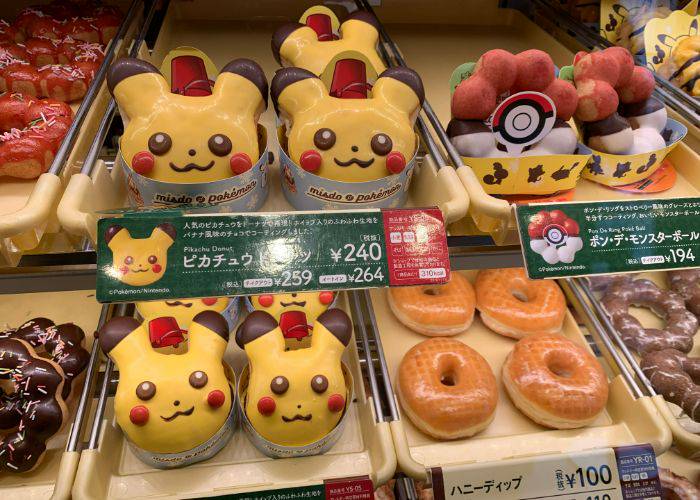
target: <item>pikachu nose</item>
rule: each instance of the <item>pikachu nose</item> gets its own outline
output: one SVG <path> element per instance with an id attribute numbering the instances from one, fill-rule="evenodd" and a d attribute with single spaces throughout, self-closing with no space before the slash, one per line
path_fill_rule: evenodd
<path id="1" fill-rule="evenodd" d="M 193 149 L 190 149 L 188 152 L 188 153 L 190 156 L 194 156 L 196 153 L 197 152 Z"/>
<path id="2" fill-rule="evenodd" d="M 358 146 L 354 145 L 351 148 L 352 151 L 354 152 L 358 152 L 359 150 Z"/>
<path id="3" fill-rule="evenodd" d="M 178 400 L 176 400 L 173 402 L 174 406 L 178 406 L 180 405 L 180 401 Z"/>

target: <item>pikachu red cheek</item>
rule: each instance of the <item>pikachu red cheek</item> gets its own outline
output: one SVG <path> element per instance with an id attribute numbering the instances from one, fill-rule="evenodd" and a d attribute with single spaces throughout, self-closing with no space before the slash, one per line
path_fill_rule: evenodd
<path id="1" fill-rule="evenodd" d="M 152 153 L 145 151 L 141 151 L 132 156 L 132 166 L 133 170 L 142 175 L 146 175 L 150 173 L 153 169 L 155 165 L 155 159 Z"/>
<path id="2" fill-rule="evenodd" d="M 131 422 L 135 425 L 141 426 L 145 425 L 148 421 L 149 417 L 149 410 L 144 406 L 140 405 L 134 407 L 130 410 L 129 417 Z"/>
<path id="3" fill-rule="evenodd" d="M 318 151 L 314 150 L 308 150 L 303 152 L 300 156 L 300 166 L 305 170 L 311 172 L 315 172 L 319 170 L 322 163 L 322 159 L 321 155 Z"/>
<path id="4" fill-rule="evenodd" d="M 260 305 L 264 307 L 269 307 L 273 304 L 274 300 L 273 296 L 271 295 L 266 294 L 264 295 L 259 296 L 258 300 Z"/>
<path id="5" fill-rule="evenodd" d="M 332 303 L 333 301 L 334 296 L 333 292 L 321 292 L 319 295 L 319 301 L 324 305 L 328 305 Z"/>
<path id="6" fill-rule="evenodd" d="M 217 298 L 203 298 L 205 299 L 201 299 L 202 303 L 207 306 L 212 306 L 216 304 L 218 300 Z"/>
<path id="7" fill-rule="evenodd" d="M 123 275 L 126 275 L 129 271 L 129 270 L 128 266 L 124 265 L 119 268 L 119 272 Z"/>
<path id="8" fill-rule="evenodd" d="M 208 394 L 207 398 L 207 402 L 210 407 L 214 408 L 218 408 L 224 405 L 226 398 L 224 393 L 220 390 L 213 390 Z"/>
<path id="9" fill-rule="evenodd" d="M 259 413 L 265 416 L 269 416 L 273 414 L 276 408 L 276 403 L 271 397 L 267 396 L 259 399 L 257 406 Z"/>
<path id="10" fill-rule="evenodd" d="M 156 264 L 152 266 L 152 271 L 155 273 L 159 273 L 162 271 L 162 267 L 160 264 Z"/>
<path id="11" fill-rule="evenodd" d="M 237 153 L 231 156 L 230 161 L 230 166 L 231 170 L 234 175 L 238 175 L 246 172 L 252 168 L 252 161 L 250 157 L 246 153 Z"/>
<path id="12" fill-rule="evenodd" d="M 391 151 L 387 156 L 386 160 L 386 164 L 387 170 L 393 174 L 397 174 L 403 171 L 406 165 L 406 160 L 404 156 L 401 152 L 397 151 Z"/>
<path id="13" fill-rule="evenodd" d="M 332 394 L 328 399 L 328 409 L 332 412 L 336 413 L 342 411 L 345 406 L 345 399 L 342 395 L 338 394 Z"/>

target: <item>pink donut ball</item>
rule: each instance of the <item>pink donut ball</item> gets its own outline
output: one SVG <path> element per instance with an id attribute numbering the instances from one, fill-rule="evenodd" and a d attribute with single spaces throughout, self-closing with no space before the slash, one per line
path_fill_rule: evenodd
<path id="1" fill-rule="evenodd" d="M 452 97 L 451 106 L 451 111 L 454 118 L 466 120 L 482 120 L 488 118 L 496 108 L 497 92 L 493 85 L 483 77 L 477 75 L 469 78 L 458 85 Z"/>
<path id="2" fill-rule="evenodd" d="M 581 57 L 574 67 L 574 80 L 578 86 L 579 82 L 590 79 L 595 80 L 601 80 L 608 83 L 614 87 L 620 75 L 620 70 L 617 58 L 605 52 L 594 52 Z"/>
<path id="3" fill-rule="evenodd" d="M 565 121 L 569 120 L 575 112 L 578 104 L 578 94 L 576 89 L 570 82 L 556 78 L 543 92 L 553 100 L 555 104 L 557 112 L 557 117 Z"/>
<path id="4" fill-rule="evenodd" d="M 541 91 L 548 87 L 555 78 L 554 71 L 554 63 L 548 54 L 540 50 L 535 49 L 532 49 L 521 52 L 515 56 L 517 63 L 517 76 L 512 89 L 513 93 L 528 90 L 533 91 Z"/>
<path id="5" fill-rule="evenodd" d="M 603 51 L 603 52 L 616 60 L 619 69 L 619 73 L 616 84 L 613 84 L 616 88 L 627 84 L 632 77 L 633 71 L 635 66 L 633 57 L 628 49 L 621 47 L 609 47 Z"/>
<path id="6" fill-rule="evenodd" d="M 484 78 L 494 86 L 499 94 L 500 94 L 510 89 L 515 81 L 518 69 L 515 55 L 503 49 L 493 49 L 483 54 L 477 63 L 475 70 L 475 74 Z"/>
<path id="7" fill-rule="evenodd" d="M 655 82 L 654 77 L 650 70 L 644 67 L 639 66 L 635 66 L 631 77 L 628 83 L 618 89 L 620 101 L 626 104 L 634 103 L 643 101 L 649 98 L 654 90 Z"/>
<path id="8" fill-rule="evenodd" d="M 586 80 L 577 85 L 577 90 L 579 98 L 575 116 L 582 121 L 598 121 L 606 118 L 616 111 L 619 103 L 618 95 L 614 88 L 607 82 L 599 80 Z"/>

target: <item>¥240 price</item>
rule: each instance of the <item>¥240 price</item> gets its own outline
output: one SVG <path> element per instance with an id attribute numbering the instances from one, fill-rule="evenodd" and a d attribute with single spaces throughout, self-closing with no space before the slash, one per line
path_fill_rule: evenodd
<path id="1" fill-rule="evenodd" d="M 330 251 L 333 262 L 337 263 L 341 261 L 349 263 L 359 262 L 378 261 L 382 260 L 382 246 L 377 242 L 370 243 L 361 243 L 358 247 L 354 244 L 349 243 L 340 248 L 335 249 L 331 248 Z"/>

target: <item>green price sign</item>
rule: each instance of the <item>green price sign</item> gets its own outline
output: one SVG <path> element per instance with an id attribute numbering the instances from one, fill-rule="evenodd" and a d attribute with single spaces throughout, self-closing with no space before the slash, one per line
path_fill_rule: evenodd
<path id="1" fill-rule="evenodd" d="M 449 279 L 449 258 L 442 214 L 438 209 L 397 209 L 311 213 L 243 214 L 222 215 L 167 212 L 135 212 L 99 220 L 97 291 L 99 302 L 114 302 L 260 294 L 318 290 L 335 290 L 405 285 L 446 283 Z"/>
<path id="2" fill-rule="evenodd" d="M 516 217 L 528 276 L 534 279 L 628 272 L 700 267 L 700 198 L 677 198 L 665 200 L 648 200 L 538 204 L 516 206 Z"/>

